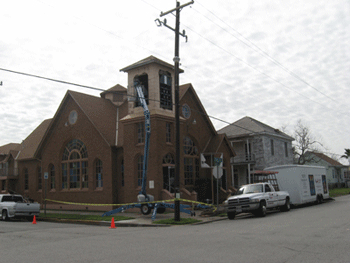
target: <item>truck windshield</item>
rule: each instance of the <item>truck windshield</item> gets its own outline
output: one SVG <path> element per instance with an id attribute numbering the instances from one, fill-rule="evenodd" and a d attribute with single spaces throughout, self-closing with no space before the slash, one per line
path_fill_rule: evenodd
<path id="1" fill-rule="evenodd" d="M 260 185 L 248 185 L 244 186 L 238 190 L 237 195 L 253 193 L 262 193 L 263 191 L 263 185 L 259 184 Z"/>

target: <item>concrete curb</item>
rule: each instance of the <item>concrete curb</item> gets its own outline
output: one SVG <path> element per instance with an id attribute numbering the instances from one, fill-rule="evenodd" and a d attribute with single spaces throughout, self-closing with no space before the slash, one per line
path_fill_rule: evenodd
<path id="1" fill-rule="evenodd" d="M 227 220 L 227 217 L 222 217 L 220 218 L 212 218 L 195 223 L 191 224 L 178 225 L 158 224 L 153 224 L 152 222 L 148 224 L 143 223 L 131 222 L 120 222 L 116 221 L 115 224 L 116 227 L 164 227 L 179 226 L 194 225 L 198 225 L 210 223 L 218 221 Z M 106 221 L 95 221 L 81 220 L 63 219 L 47 218 L 39 217 L 35 220 L 39 221 L 48 222 L 64 223 L 89 225 L 106 226 L 110 226 L 112 222 Z"/>

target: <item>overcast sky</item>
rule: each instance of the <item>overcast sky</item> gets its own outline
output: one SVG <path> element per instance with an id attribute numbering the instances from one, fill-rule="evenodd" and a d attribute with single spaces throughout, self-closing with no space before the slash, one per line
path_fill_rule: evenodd
<path id="1" fill-rule="evenodd" d="M 350 0 L 286 0 L 282 1 L 262 0 L 215 0 L 196 0 L 193 5 L 184 8 L 181 12 L 181 29 L 186 31 L 188 43 L 181 37 L 180 51 L 181 67 L 185 72 L 180 75 L 180 84 L 192 83 L 208 114 L 230 123 L 248 115 L 275 128 L 285 127 L 287 132 L 292 135 L 299 118 L 327 148 L 327 152 L 342 155 L 345 147 L 350 149 Z M 159 14 L 175 7 L 175 0 L 83 1 L 64 1 L 34 0 L 30 1 L 0 0 L 0 68 L 104 89 L 108 89 L 116 84 L 127 86 L 127 74 L 118 70 L 151 55 L 172 64 L 174 55 L 174 32 L 164 27 L 157 27 L 154 20 L 167 18 L 167 25 L 175 27 L 175 17 L 171 14 L 161 18 Z M 0 70 L 0 146 L 11 142 L 20 143 L 45 119 L 52 118 L 68 89 L 99 96 L 101 92 L 24 76 Z M 227 123 L 212 119 L 214 126 L 218 129 L 225 127 Z"/>

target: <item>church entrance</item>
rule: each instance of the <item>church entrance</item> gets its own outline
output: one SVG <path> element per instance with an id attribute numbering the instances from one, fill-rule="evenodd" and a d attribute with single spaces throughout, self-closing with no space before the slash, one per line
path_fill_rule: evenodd
<path id="1" fill-rule="evenodd" d="M 163 189 L 165 189 L 169 191 L 170 193 L 174 193 L 174 189 L 175 171 L 175 166 L 167 166 L 163 167 Z"/>

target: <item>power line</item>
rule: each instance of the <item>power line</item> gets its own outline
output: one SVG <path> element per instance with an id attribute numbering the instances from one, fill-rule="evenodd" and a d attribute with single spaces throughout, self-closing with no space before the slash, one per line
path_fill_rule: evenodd
<path id="1" fill-rule="evenodd" d="M 67 85 L 71 85 L 79 87 L 84 88 L 100 91 L 105 92 L 103 91 L 108 91 L 116 94 L 125 95 L 125 93 L 120 92 L 116 91 L 111 91 L 103 89 L 85 85 L 70 82 L 46 77 L 44 77 L 32 74 L 15 71 L 7 69 L 0 68 L 0 70 L 16 74 L 19 74 L 24 76 L 36 78 L 46 80 L 63 84 Z M 214 119 L 221 122 L 247 131 L 252 133 L 253 134 L 257 134 L 257 132 L 230 122 L 224 120 L 214 116 L 209 115 L 205 112 L 194 109 L 191 109 L 191 110 L 209 118 Z M 150 101 L 160 102 L 160 100 L 150 99 L 148 98 L 149 102 Z M 126 94 L 126 96 L 136 98 L 137 96 Z M 175 106 L 175 103 L 172 103 L 173 106 Z"/>
<path id="2" fill-rule="evenodd" d="M 325 107 L 327 107 L 327 106 L 322 104 L 322 103 L 316 101 L 291 88 L 286 85 L 278 80 L 274 78 L 262 71 L 246 62 L 242 59 L 232 53 L 224 48 L 218 45 L 212 41 L 203 36 L 195 31 L 191 28 L 185 25 L 187 29 L 191 30 L 191 31 L 210 43 L 211 44 L 215 46 L 231 56 L 235 58 L 249 67 L 263 75 L 277 83 L 289 90 L 292 91 L 293 91 L 309 100 L 313 101 L 313 102 Z"/>
<path id="3" fill-rule="evenodd" d="M 104 91 L 106 90 L 94 87 L 78 84 L 70 82 L 60 80 L 44 77 L 37 75 L 26 73 L 10 70 L 8 69 L 0 68 L 0 70 L 8 72 L 22 75 L 32 77 L 46 80 L 60 83 L 64 84 L 77 86 L 80 87 L 85 88 L 102 91 Z"/>
<path id="4" fill-rule="evenodd" d="M 85 85 L 70 82 L 51 78 L 41 76 L 22 72 L 7 69 L 1 68 L 0 69 L 0 70 L 16 74 L 19 74 L 24 76 L 36 78 L 46 80 L 63 84 L 76 86 L 78 87 L 90 89 L 104 92 L 109 90 L 107 90 L 103 89 Z M 253 133 L 256 133 L 253 131 L 228 122 L 213 116 L 208 115 L 207 113 L 195 110 L 193 110 L 203 115 L 208 117 L 222 122 L 231 125 L 244 129 Z M 116 94 L 124 95 L 126 94 L 121 92 L 115 91 L 109 91 Z M 160 100 L 158 100 L 147 98 L 147 100 L 156 102 L 160 102 Z M 137 98 L 137 96 L 127 94 L 128 98 L 129 97 Z M 171 104 L 174 106 L 177 104 L 173 103 Z"/>
<path id="5" fill-rule="evenodd" d="M 278 61 L 270 56 L 270 55 L 258 46 L 248 39 L 244 37 L 241 33 L 236 30 L 231 26 L 214 13 L 201 4 L 197 1 L 198 4 L 200 5 L 223 23 L 230 28 L 235 32 L 241 37 L 247 41 L 249 42 L 249 44 L 243 41 L 221 26 L 206 16 L 204 15 L 194 8 L 194 12 L 195 11 L 200 14 L 208 20 L 220 27 L 223 30 L 244 44 L 271 61 L 276 65 L 286 72 L 290 75 L 302 82 L 316 91 L 321 94 L 333 101 L 338 103 L 338 102 L 326 94 L 316 88 L 303 79 L 292 71 L 287 68 Z"/>

